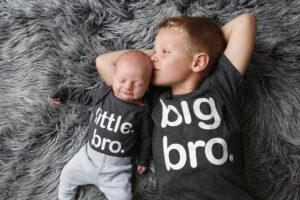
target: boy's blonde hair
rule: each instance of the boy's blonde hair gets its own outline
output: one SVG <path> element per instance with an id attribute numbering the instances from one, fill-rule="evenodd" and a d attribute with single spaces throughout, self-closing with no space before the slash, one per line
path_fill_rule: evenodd
<path id="1" fill-rule="evenodd" d="M 164 28 L 172 29 L 176 29 L 180 31 L 186 39 L 186 43 L 188 48 L 191 52 L 193 54 L 204 52 L 208 54 L 210 59 L 208 65 L 205 70 L 206 73 L 209 74 L 218 58 L 224 50 L 225 44 L 222 32 L 219 26 L 212 20 L 207 17 L 202 16 L 198 17 L 184 16 L 177 16 L 179 17 L 168 18 L 162 22 L 158 26 L 158 32 Z"/>

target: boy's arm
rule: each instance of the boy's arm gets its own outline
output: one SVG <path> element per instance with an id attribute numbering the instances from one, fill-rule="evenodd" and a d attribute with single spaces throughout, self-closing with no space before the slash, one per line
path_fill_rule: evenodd
<path id="1" fill-rule="evenodd" d="M 117 61 L 120 56 L 128 51 L 129 50 L 119 50 L 121 51 L 117 51 L 104 54 L 100 55 L 96 58 L 96 66 L 97 70 L 107 85 L 112 85 L 113 77 L 116 64 Z"/>
<path id="2" fill-rule="evenodd" d="M 117 61 L 120 56 L 130 50 L 119 50 L 121 51 L 117 51 L 101 55 L 96 58 L 96 67 L 99 73 L 107 85 L 112 85 L 113 78 L 114 76 L 114 72 L 116 64 Z M 153 50 L 140 50 L 142 51 L 148 55 L 150 57 L 152 56 L 153 52 Z"/>
<path id="3" fill-rule="evenodd" d="M 240 73 L 244 75 L 248 66 L 252 53 L 254 46 L 256 31 L 256 21 L 254 17 L 250 14 L 246 13 L 239 16 L 235 18 L 226 24 L 221 28 L 222 32 L 223 32 L 224 38 L 227 44 L 224 53 L 226 56 Z"/>

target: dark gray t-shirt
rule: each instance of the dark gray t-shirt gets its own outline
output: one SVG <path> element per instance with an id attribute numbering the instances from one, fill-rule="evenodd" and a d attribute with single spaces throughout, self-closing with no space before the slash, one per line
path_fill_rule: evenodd
<path id="1" fill-rule="evenodd" d="M 108 155 L 120 157 L 129 157 L 138 154 L 138 164 L 142 166 L 147 166 L 151 157 L 151 130 L 152 132 L 150 113 L 151 115 L 147 100 L 150 99 L 145 97 L 144 106 L 142 106 L 124 101 L 116 97 L 112 93 L 112 87 L 105 85 L 103 87 L 91 89 L 75 88 L 69 87 L 63 88 L 52 97 L 54 98 L 59 96 L 63 101 L 68 100 L 91 106 L 93 106 L 93 116 L 88 129 L 88 138 L 91 148 L 97 151 Z"/>
<path id="2" fill-rule="evenodd" d="M 222 55 L 213 73 L 205 79 L 198 90 L 184 95 L 178 95 L 172 96 L 168 90 L 161 94 L 156 102 L 152 113 L 153 127 L 152 147 L 159 189 L 162 200 L 206 200 L 210 199 L 219 200 L 233 199 L 240 200 L 254 199 L 248 187 L 243 170 L 243 157 L 242 142 L 240 126 L 237 116 L 236 102 L 238 94 L 238 89 L 243 80 L 241 75 L 224 55 Z"/>

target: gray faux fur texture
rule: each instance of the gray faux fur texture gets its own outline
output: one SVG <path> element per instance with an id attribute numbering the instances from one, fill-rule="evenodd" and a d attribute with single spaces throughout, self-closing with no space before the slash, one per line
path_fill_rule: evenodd
<path id="1" fill-rule="evenodd" d="M 120 49 L 152 49 L 157 24 L 165 18 L 180 15 L 204 15 L 212 18 L 221 26 L 240 14 L 247 12 L 252 13 L 257 18 L 257 34 L 254 52 L 246 76 L 247 81 L 240 107 L 240 112 L 247 139 L 245 146 L 245 166 L 250 185 L 261 200 L 300 200 L 300 108 L 299 100 L 300 90 L 300 0 L 226 0 L 222 1 L 212 0 L 154 0 L 114 0 L 108 1 L 84 0 L 0 0 L 0 178 L 0 200 L 34 200 L 57 199 L 57 189 L 60 172 L 64 165 L 79 149 L 86 142 L 86 132 L 91 109 L 81 105 L 69 103 L 59 106 L 54 105 L 48 97 L 50 90 L 63 85 L 72 86 L 94 87 L 101 84 L 101 79 L 95 68 L 95 59 L 97 55 Z M 141 176 L 135 175 L 135 199 L 158 199 L 153 165 L 148 174 Z M 78 189 L 78 199 L 106 199 L 95 186 L 85 186 Z"/>

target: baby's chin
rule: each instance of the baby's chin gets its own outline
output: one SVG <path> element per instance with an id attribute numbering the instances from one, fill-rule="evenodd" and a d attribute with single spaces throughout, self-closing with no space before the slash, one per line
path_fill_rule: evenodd
<path id="1" fill-rule="evenodd" d="M 121 94 L 117 95 L 118 98 L 124 101 L 130 101 L 131 99 L 128 95 L 124 95 Z"/>
<path id="2" fill-rule="evenodd" d="M 122 94 L 118 93 L 115 93 L 115 96 L 120 99 L 127 102 L 131 102 L 136 100 L 135 96 L 124 94 L 120 93 Z"/>

